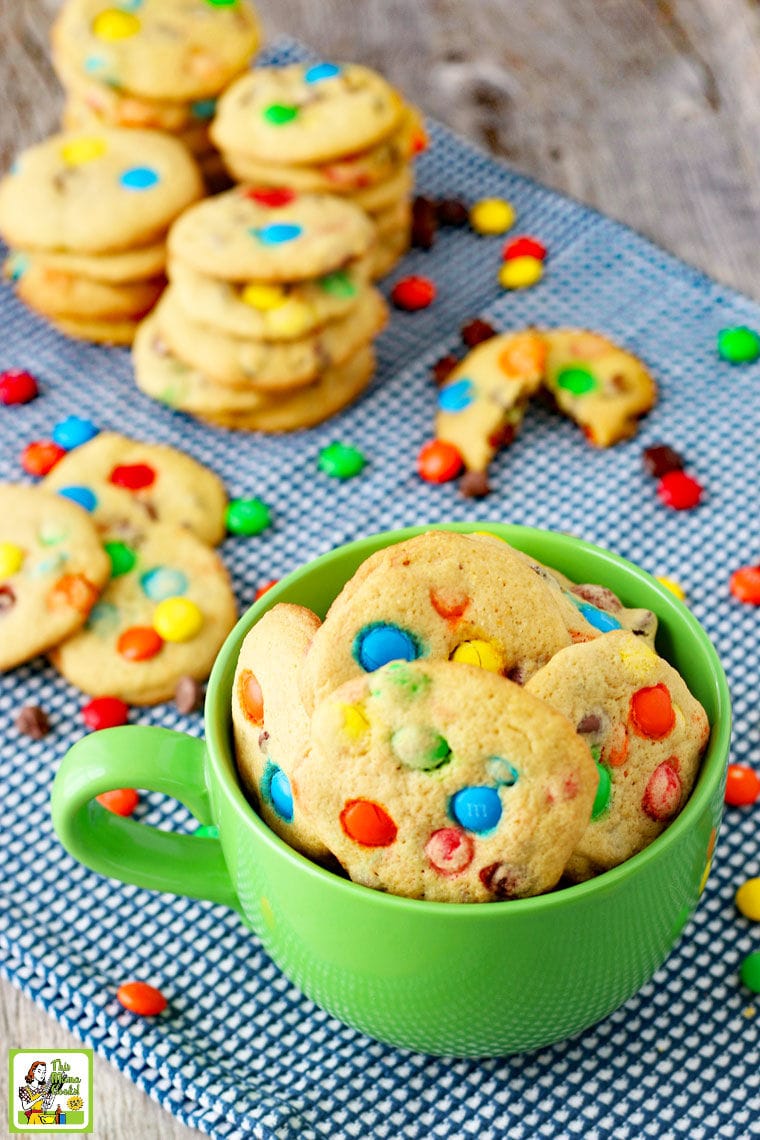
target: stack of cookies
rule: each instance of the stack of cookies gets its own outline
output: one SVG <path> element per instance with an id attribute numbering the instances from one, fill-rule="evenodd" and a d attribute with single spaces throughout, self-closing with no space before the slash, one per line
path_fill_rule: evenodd
<path id="1" fill-rule="evenodd" d="M 382 76 L 362 65 L 323 63 L 258 68 L 237 80 L 221 98 L 210 132 L 232 176 L 242 182 L 341 195 L 363 208 L 377 227 L 378 238 L 373 260 L 373 277 L 386 274 L 409 246 L 411 227 L 412 156 L 424 147 L 424 134 L 417 114 Z"/>
<path id="2" fill-rule="evenodd" d="M 103 343 L 131 344 L 138 323 L 156 302 L 165 285 L 166 235 L 169 226 L 185 208 L 202 196 L 205 188 L 195 161 L 181 142 L 157 132 L 98 128 L 56 135 L 22 153 L 0 185 L 0 233 L 12 251 L 4 269 L 20 298 L 70 336 Z"/>
<path id="3" fill-rule="evenodd" d="M 182 140 L 196 157 L 211 188 L 215 188 L 225 171 L 208 136 L 208 123 L 214 112 L 217 95 L 246 68 L 261 40 L 256 14 L 247 0 L 75 0 L 66 0 L 53 28 L 53 61 L 66 93 L 64 123 L 69 129 L 97 125 L 147 128 L 170 132 Z"/>
<path id="4" fill-rule="evenodd" d="M 299 194 L 284 189 L 239 187 L 193 206 L 175 223 L 169 236 L 169 287 L 136 338 L 133 354 L 137 386 L 155 399 L 223 427 L 282 432 L 312 425 L 340 410 L 366 387 L 374 371 L 372 341 L 387 320 L 386 303 L 370 282 L 376 237 L 373 225 L 362 210 L 349 201 L 332 195 Z"/>

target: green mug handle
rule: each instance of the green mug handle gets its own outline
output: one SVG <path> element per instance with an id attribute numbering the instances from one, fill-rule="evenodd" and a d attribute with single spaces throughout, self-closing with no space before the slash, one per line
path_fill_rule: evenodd
<path id="1" fill-rule="evenodd" d="M 161 727 L 130 726 L 96 731 L 78 741 L 66 754 L 55 777 L 51 797 L 51 810 L 54 828 L 65 849 L 80 862 L 102 874 L 145 888 L 205 899 L 241 910 L 218 839 L 163 831 L 117 815 L 95 802 L 99 794 L 126 786 L 165 793 L 184 803 L 203 825 L 213 822 L 205 776 L 206 752 L 204 740 Z"/>

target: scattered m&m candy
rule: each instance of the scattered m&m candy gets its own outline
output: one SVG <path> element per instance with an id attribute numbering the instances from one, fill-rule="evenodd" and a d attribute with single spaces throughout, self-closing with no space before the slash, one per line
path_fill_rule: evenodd
<path id="1" fill-rule="evenodd" d="M 396 308 L 407 311 L 416 311 L 429 306 L 435 298 L 437 292 L 435 284 L 430 279 L 420 276 L 409 276 L 399 280 L 392 288 L 390 298 Z"/>
<path id="2" fill-rule="evenodd" d="M 740 913 L 752 921 L 760 922 L 760 877 L 755 877 L 744 882 L 737 890 L 735 896 L 735 904 Z"/>
<path id="3" fill-rule="evenodd" d="M 444 441 L 436 439 L 425 444 L 420 451 L 417 461 L 417 471 L 421 478 L 427 482 L 438 484 L 447 482 L 455 478 L 462 471 L 463 461 L 461 454 L 455 446 Z"/>
<path id="4" fill-rule="evenodd" d="M 760 994 L 760 951 L 756 951 L 746 956 L 742 963 L 740 970 L 740 979 L 745 986 L 752 992 L 756 994 Z"/>
<path id="5" fill-rule="evenodd" d="M 71 450 L 89 441 L 99 433 L 99 428 L 90 420 L 75 415 L 71 415 L 54 426 L 52 434 L 53 441 L 67 451 Z"/>
<path id="6" fill-rule="evenodd" d="M 96 799 L 103 807 L 115 814 L 125 817 L 131 816 L 139 803 L 139 794 L 135 789 L 125 788 L 123 789 L 115 789 L 98 795 Z"/>
<path id="7" fill-rule="evenodd" d="M 503 288 L 510 290 L 528 288 L 539 282 L 543 275 L 543 265 L 541 260 L 531 256 L 521 256 L 505 261 L 498 273 L 499 282 Z"/>
<path id="8" fill-rule="evenodd" d="M 254 596 L 254 602 L 258 601 L 263 596 L 278 583 L 279 579 L 273 579 L 258 587 Z"/>
<path id="9" fill-rule="evenodd" d="M 718 334 L 717 343 L 718 354 L 724 360 L 732 364 L 745 363 L 752 363 L 760 357 L 760 334 L 745 326 L 735 326 L 722 329 Z"/>
<path id="10" fill-rule="evenodd" d="M 39 477 L 47 475 L 66 453 L 65 449 L 51 440 L 36 440 L 27 444 L 22 453 L 20 461 L 23 468 L 28 474 Z"/>
<path id="11" fill-rule="evenodd" d="M 267 505 L 259 498 L 240 498 L 230 501 L 226 509 L 226 528 L 232 534 L 249 536 L 259 534 L 271 525 L 271 512 Z"/>
<path id="12" fill-rule="evenodd" d="M 674 470 L 668 472 L 661 477 L 657 486 L 657 495 L 665 505 L 677 510 L 691 509 L 697 506 L 701 500 L 703 492 L 703 487 L 696 479 L 680 470 Z"/>
<path id="13" fill-rule="evenodd" d="M 504 233 L 512 227 L 516 219 L 516 213 L 513 206 L 508 201 L 498 198 L 486 198 L 476 202 L 470 207 L 469 218 L 471 227 L 478 233 L 485 235 L 498 235 Z"/>
<path id="14" fill-rule="evenodd" d="M 119 986 L 116 996 L 121 1005 L 131 1012 L 143 1016 L 155 1016 L 161 1013 L 167 1006 L 168 1002 L 160 990 L 144 982 L 132 981 Z"/>
<path id="15" fill-rule="evenodd" d="M 546 258 L 547 251 L 545 246 L 537 238 L 526 235 L 521 235 L 509 240 L 505 245 L 502 252 L 503 261 L 512 260 L 524 257 L 529 257 L 541 261 Z"/>
<path id="16" fill-rule="evenodd" d="M 724 797 L 725 802 L 731 806 L 747 806 L 755 803 L 760 797 L 760 776 L 750 766 L 742 764 L 728 764 L 726 785 Z"/>
<path id="17" fill-rule="evenodd" d="M 366 464 L 366 459 L 361 451 L 351 446 L 338 442 L 334 442 L 321 451 L 318 458 L 318 468 L 327 475 L 342 480 L 349 479 L 359 474 L 364 468 Z"/>
<path id="18" fill-rule="evenodd" d="M 94 731 L 125 725 L 128 719 L 129 707 L 121 698 L 105 696 L 92 699 L 82 707 L 81 712 L 82 717 L 87 727 Z"/>
<path id="19" fill-rule="evenodd" d="M 9 369 L 0 373 L 0 403 L 7 406 L 27 403 L 36 398 L 39 393 L 37 381 L 32 374 L 24 370 Z"/>
<path id="20" fill-rule="evenodd" d="M 747 604 L 760 605 L 760 565 L 740 567 L 732 573 L 729 582 L 730 593 L 738 600 Z"/>

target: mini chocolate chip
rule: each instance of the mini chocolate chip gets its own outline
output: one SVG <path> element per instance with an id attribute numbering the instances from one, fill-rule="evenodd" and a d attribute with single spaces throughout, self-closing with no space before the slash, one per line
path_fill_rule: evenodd
<path id="1" fill-rule="evenodd" d="M 262 751 L 266 751 L 266 746 L 269 739 L 269 732 L 263 731 L 259 734 L 258 741 L 258 746 Z"/>
<path id="2" fill-rule="evenodd" d="M 518 685 L 523 685 L 526 679 L 523 667 L 519 664 L 514 664 L 509 670 L 506 675 L 509 680 Z"/>
<path id="3" fill-rule="evenodd" d="M 437 220 L 435 204 L 432 200 L 422 196 L 418 196 L 413 200 L 412 212 L 411 243 L 413 247 L 425 250 L 429 250 L 434 245 L 437 228 Z"/>
<path id="4" fill-rule="evenodd" d="M 4 613 L 9 611 L 14 605 L 16 600 L 15 593 L 10 585 L 0 585 L 0 617 Z"/>
<path id="5" fill-rule="evenodd" d="M 476 317 L 463 325 L 460 331 L 461 337 L 464 343 L 468 348 L 472 348 L 492 338 L 497 335 L 497 331 L 489 322 Z"/>
<path id="6" fill-rule="evenodd" d="M 621 610 L 622 606 L 620 601 L 610 589 L 593 583 L 584 583 L 572 586 L 572 593 L 600 609 L 613 613 Z"/>
<path id="7" fill-rule="evenodd" d="M 478 499 L 487 496 L 491 490 L 486 473 L 479 471 L 467 471 L 460 480 L 459 485 L 460 492 L 464 497 Z"/>
<path id="8" fill-rule="evenodd" d="M 432 377 L 437 386 L 443 385 L 460 362 L 458 358 L 452 354 L 448 354 L 437 361 L 432 368 Z"/>
<path id="9" fill-rule="evenodd" d="M 598 732 L 601 726 L 601 720 L 598 715 L 591 713 L 583 716 L 576 726 L 576 731 L 581 734 L 590 734 Z"/>
<path id="10" fill-rule="evenodd" d="M 197 710 L 201 707 L 203 695 L 203 686 L 194 678 L 186 674 L 178 679 L 175 689 L 175 705 L 180 713 L 187 714 Z"/>
<path id="11" fill-rule="evenodd" d="M 48 718 L 43 709 L 35 705 L 30 705 L 22 708 L 18 713 L 15 719 L 15 725 L 18 732 L 37 740 L 41 739 L 49 733 L 50 727 Z"/>
<path id="12" fill-rule="evenodd" d="M 469 220 L 469 210 L 465 203 L 459 199 L 451 198 L 439 200 L 436 204 L 436 209 L 437 219 L 440 225 L 457 227 L 466 225 Z"/>
<path id="13" fill-rule="evenodd" d="M 481 882 L 486 889 L 495 895 L 496 899 L 507 899 L 515 897 L 519 887 L 521 877 L 517 871 L 500 862 L 495 862 L 481 869 L 479 876 Z"/>
<path id="14" fill-rule="evenodd" d="M 658 479 L 670 472 L 684 469 L 685 462 L 679 453 L 668 445 L 662 444 L 655 444 L 645 449 L 642 453 L 642 458 L 646 471 L 653 477 Z"/>
<path id="15" fill-rule="evenodd" d="M 488 437 L 488 443 L 492 448 L 497 449 L 507 446 L 512 443 L 516 435 L 516 430 L 513 424 L 506 423 Z"/>

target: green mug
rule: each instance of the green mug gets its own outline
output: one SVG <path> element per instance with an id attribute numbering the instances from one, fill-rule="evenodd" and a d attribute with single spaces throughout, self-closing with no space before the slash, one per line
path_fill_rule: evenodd
<path id="1" fill-rule="evenodd" d="M 341 587 L 367 557 L 378 549 L 433 528 L 418 527 L 371 536 L 336 549 L 282 579 L 247 612 L 224 643 L 210 678 L 205 707 L 206 741 L 158 727 L 131 726 L 92 733 L 73 746 L 58 771 L 52 793 L 52 816 L 58 836 L 70 854 L 100 873 L 148 888 L 202 898 L 236 908 L 278 966 L 302 991 L 340 1020 L 383 1042 L 430 1054 L 499 1056 L 541 1047 L 577 1033 L 611 1013 L 648 981 L 669 953 L 696 906 L 707 875 L 720 821 L 730 736 L 730 700 L 726 678 L 709 638 L 687 608 L 646 572 L 611 553 L 571 536 L 509 524 L 447 524 L 452 531 L 488 530 L 573 579 L 604 583 L 627 605 L 650 608 L 659 616 L 658 650 L 679 670 L 706 710 L 713 730 L 696 786 L 682 812 L 650 846 L 620 866 L 590 881 L 534 898 L 482 904 L 439 903 L 395 897 L 353 883 L 307 860 L 272 833 L 247 802 L 237 779 L 231 739 L 231 688 L 240 645 L 251 626 L 277 602 L 301 603 L 323 616 Z M 154 790 L 178 798 L 202 823 L 217 825 L 219 839 L 172 834 L 112 814 L 93 801 L 102 792 L 125 786 Z"/>

